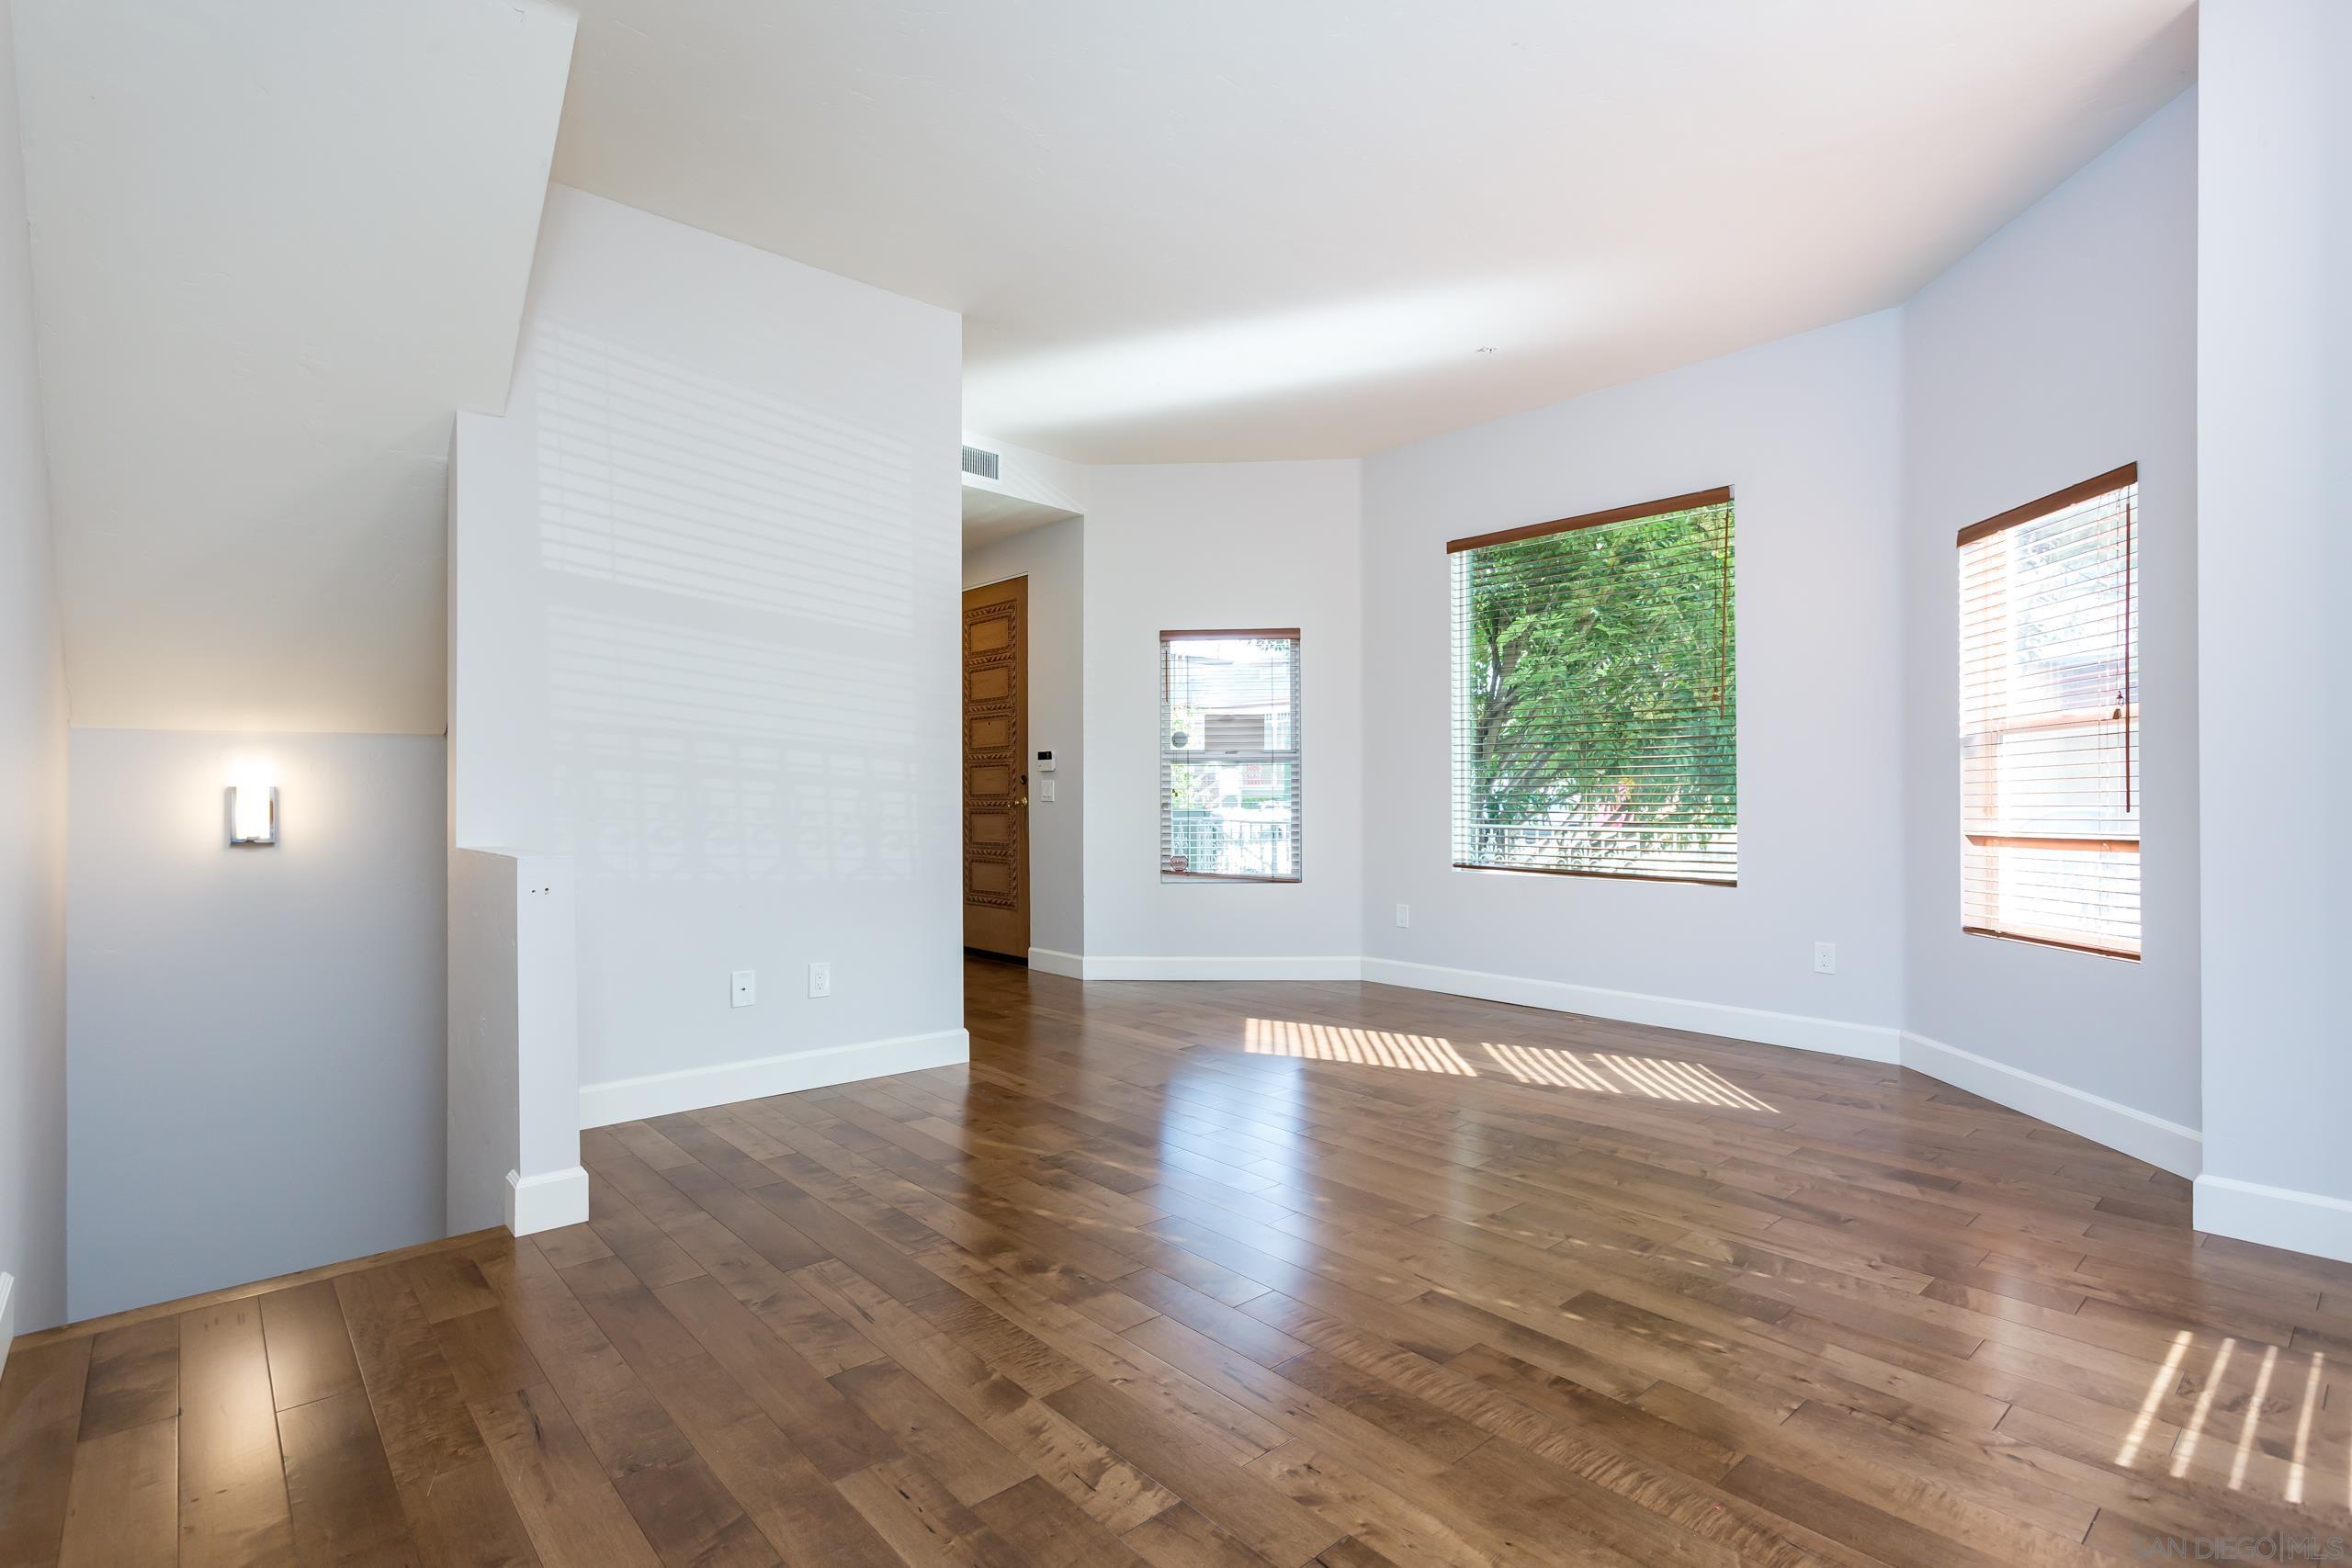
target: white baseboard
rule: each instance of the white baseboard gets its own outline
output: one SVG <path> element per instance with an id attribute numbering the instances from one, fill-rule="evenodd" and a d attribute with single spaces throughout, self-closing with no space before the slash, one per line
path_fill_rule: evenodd
<path id="1" fill-rule="evenodd" d="M 1028 964 L 1033 971 L 1078 979 L 1085 978 L 1083 955 L 1032 946 L 1028 951 Z"/>
<path id="2" fill-rule="evenodd" d="M 2259 1243 L 2340 1261 L 2352 1262 L 2352 1201 L 2208 1174 L 2196 1178 L 2193 1202 L 2193 1223 L 2196 1229 L 2228 1237 Z"/>
<path id="3" fill-rule="evenodd" d="M 15 1333 L 15 1309 L 12 1274 L 0 1270 L 0 1373 L 5 1373 L 5 1367 Z"/>
<path id="4" fill-rule="evenodd" d="M 2203 1164 L 2201 1134 L 2194 1129 L 2050 1078 L 1905 1031 L 1902 1038 L 1902 1065 L 2185 1178 L 2196 1178 Z"/>
<path id="5" fill-rule="evenodd" d="M 581 1086 L 580 1125 L 588 1128 L 969 1061 L 969 1033 L 960 1028 Z"/>
<path id="6" fill-rule="evenodd" d="M 1884 1063 L 1899 1060 L 1899 1031 L 1887 1027 L 1572 984 L 1377 958 L 1362 960 L 1362 979 L 1634 1023 L 1676 1029 Z"/>
<path id="7" fill-rule="evenodd" d="M 1353 955 L 1265 956 L 1110 956 L 1058 954 L 1079 965 L 1076 977 L 1090 981 L 1224 980 L 1283 980 L 1314 981 L 1353 980 L 1360 978 L 1363 961 Z M 1061 968 L 1053 973 L 1071 973 Z"/>
<path id="8" fill-rule="evenodd" d="M 521 1236 L 586 1222 L 590 1213 L 589 1183 L 585 1170 L 578 1166 L 524 1178 L 512 1171 L 507 1174 L 504 1213 L 507 1230 L 514 1235 Z"/>

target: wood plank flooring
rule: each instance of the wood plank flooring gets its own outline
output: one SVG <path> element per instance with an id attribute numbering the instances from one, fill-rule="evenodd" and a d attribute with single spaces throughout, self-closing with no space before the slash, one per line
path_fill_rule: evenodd
<path id="1" fill-rule="evenodd" d="M 2043 1565 L 2270 1551 L 2352 1537 L 2352 1269 L 2193 1234 L 2186 1182 L 1904 1070 L 1368 985 L 1078 983 L 982 964 L 967 971 L 973 1064 L 590 1132 L 591 1222 L 518 1242 L 497 1233 L 334 1274 L 20 1339 L 0 1382 L 0 1564 L 739 1564 L 1408 1568 L 1655 1563 Z"/>

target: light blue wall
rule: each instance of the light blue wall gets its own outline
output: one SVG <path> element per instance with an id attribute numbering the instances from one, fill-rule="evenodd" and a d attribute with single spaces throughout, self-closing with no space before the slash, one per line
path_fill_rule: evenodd
<path id="1" fill-rule="evenodd" d="M 77 728 L 72 733 L 68 903 L 68 1309 L 76 1319 L 422 1241 L 442 1235 L 444 1205 L 445 745 L 439 736 L 235 735 Z M 226 847 L 222 792 L 231 767 L 245 758 L 275 771 L 281 795 L 282 843 L 267 850 Z"/>
<path id="2" fill-rule="evenodd" d="M 64 1300 L 63 1000 L 65 700 L 54 595 L 40 389 L 36 368 L 11 32 L 0 9 L 0 1356 L 5 1360 L 10 1331 L 36 1330 L 57 1323 Z"/>

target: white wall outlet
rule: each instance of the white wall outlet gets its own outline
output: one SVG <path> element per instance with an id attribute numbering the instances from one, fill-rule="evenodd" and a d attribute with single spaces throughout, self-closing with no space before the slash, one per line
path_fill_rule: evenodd
<path id="1" fill-rule="evenodd" d="M 1056 781 L 1052 779 L 1040 780 L 1039 790 L 1039 797 L 1043 803 L 1053 803 L 1056 799 Z"/>
<path id="2" fill-rule="evenodd" d="M 814 998 L 830 997 L 831 985 L 831 961 L 819 961 L 809 964 L 808 992 L 809 998 Z"/>
<path id="3" fill-rule="evenodd" d="M 1832 975 L 1837 974 L 1837 948 L 1833 942 L 1816 942 L 1814 945 L 1813 968 L 1816 974 Z"/>
<path id="4" fill-rule="evenodd" d="M 739 969 L 731 973 L 730 1006 L 736 1008 L 751 1006 L 756 1002 L 756 971 L 752 969 Z"/>
<path id="5" fill-rule="evenodd" d="M 1395 906 L 1395 925 L 1399 928 L 1408 928 L 1410 924 L 1410 912 L 1408 904 L 1399 903 Z"/>

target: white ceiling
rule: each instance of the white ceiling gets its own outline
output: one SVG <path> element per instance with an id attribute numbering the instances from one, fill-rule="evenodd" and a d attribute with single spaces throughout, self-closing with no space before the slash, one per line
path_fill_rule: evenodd
<path id="1" fill-rule="evenodd" d="M 2191 0 L 1190 0 L 1181 6 L 1068 0 L 583 0 L 580 23 L 542 0 L 15 0 L 14 12 L 42 380 L 74 721 L 92 727 L 439 731 L 445 723 L 443 508 L 450 412 L 503 403 L 547 175 L 967 314 L 967 426 L 1043 453 L 1093 462 L 1356 455 L 1895 302 L 2188 84 L 2194 70 Z M 969 519 L 988 537 L 1028 521 L 1011 513 Z"/>
<path id="2" fill-rule="evenodd" d="M 16 0 L 14 7 L 40 360 L 73 720 L 86 727 L 439 731 L 443 728 L 444 477 L 452 410 L 503 405 L 574 27 L 569 12 L 506 0 Z"/>
<path id="3" fill-rule="evenodd" d="M 929 0 L 585 0 L 555 170 L 559 180 L 967 314 L 967 423 L 1053 454 L 1094 462 L 1356 455 L 1895 303 L 2193 80 L 2192 0 L 1190 0 L 1182 5 Z"/>
<path id="4" fill-rule="evenodd" d="M 967 480 L 962 487 L 962 547 L 966 554 L 1028 531 L 1079 515 L 1075 511 L 991 489 L 982 488 Z"/>

